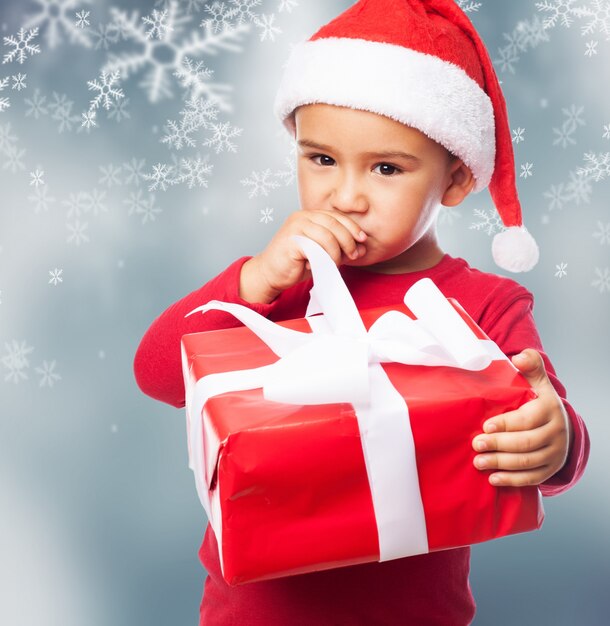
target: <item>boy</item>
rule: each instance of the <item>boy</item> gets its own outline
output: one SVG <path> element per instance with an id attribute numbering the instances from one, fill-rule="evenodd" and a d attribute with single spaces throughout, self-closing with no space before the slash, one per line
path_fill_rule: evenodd
<path id="1" fill-rule="evenodd" d="M 259 255 L 238 259 L 214 279 L 167 309 L 150 327 L 139 346 L 134 365 L 137 382 L 146 394 L 181 408 L 185 402 L 180 359 L 181 335 L 240 324 L 222 311 L 184 317 L 189 311 L 212 299 L 241 303 L 276 321 L 304 316 L 312 283 L 307 262 L 291 235 L 302 234 L 318 242 L 333 258 L 359 308 L 398 304 L 410 285 L 428 275 L 447 297 L 454 297 L 531 382 L 539 397 L 517 410 L 488 419 L 482 433 L 469 442 L 477 452 L 474 466 L 491 471 L 489 479 L 496 487 L 539 485 L 543 495 L 558 495 L 579 480 L 588 459 L 589 439 L 581 418 L 566 400 L 566 394 L 541 346 L 532 315 L 532 295 L 513 280 L 481 272 L 441 251 L 436 236 L 436 219 L 442 206 L 456 206 L 470 193 L 488 185 L 507 229 L 494 243 L 494 257 L 505 269 L 526 270 L 537 260 L 537 247 L 523 226 L 515 186 L 512 148 L 503 99 L 487 53 L 468 19 L 451 0 L 361 0 L 293 52 L 276 100 L 276 111 L 297 141 L 300 209 L 290 216 Z M 231 587 L 222 580 L 215 536 L 208 526 L 199 554 L 207 573 L 199 623 L 208 626 L 336 626 L 398 624 L 462 626 L 471 622 L 475 608 L 468 581 L 469 547 Z M 462 119 L 465 98 L 468 119 Z"/>

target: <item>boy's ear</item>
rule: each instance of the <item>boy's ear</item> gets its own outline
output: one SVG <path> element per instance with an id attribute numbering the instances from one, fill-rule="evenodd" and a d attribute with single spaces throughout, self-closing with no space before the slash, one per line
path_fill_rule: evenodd
<path id="1" fill-rule="evenodd" d="M 475 179 L 469 167 L 465 165 L 461 159 L 456 156 L 449 166 L 449 173 L 450 181 L 448 186 L 445 191 L 441 200 L 441 204 L 445 206 L 455 206 L 461 203 L 472 190 L 475 184 Z"/>

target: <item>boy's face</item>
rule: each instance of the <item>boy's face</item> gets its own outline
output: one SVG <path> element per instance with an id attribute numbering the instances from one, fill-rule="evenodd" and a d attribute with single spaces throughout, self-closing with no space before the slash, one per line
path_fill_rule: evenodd
<path id="1" fill-rule="evenodd" d="M 365 111 L 323 104 L 300 106 L 295 115 L 298 156 L 297 169 L 301 210 L 324 210 L 341 212 L 357 223 L 367 234 L 366 255 L 346 264 L 366 267 L 382 273 L 397 273 L 434 265 L 443 254 L 436 242 L 435 221 L 444 193 L 451 184 L 451 163 L 455 161 L 446 149 L 419 131 L 387 117 Z M 404 155 L 383 155 L 379 153 L 404 153 Z"/>

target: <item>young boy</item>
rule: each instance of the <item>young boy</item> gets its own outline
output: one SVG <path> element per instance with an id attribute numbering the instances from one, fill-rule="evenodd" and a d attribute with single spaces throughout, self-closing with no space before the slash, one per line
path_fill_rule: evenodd
<path id="1" fill-rule="evenodd" d="M 442 251 L 436 237 L 436 219 L 443 206 L 457 206 L 471 191 L 489 187 L 507 230 L 494 241 L 494 259 L 506 269 L 526 270 L 537 260 L 537 247 L 523 226 L 515 186 L 513 155 L 504 101 L 487 53 L 469 20 L 451 0 L 361 0 L 294 50 L 276 100 L 276 112 L 297 140 L 300 207 L 283 224 L 260 255 L 238 259 L 214 279 L 171 306 L 148 328 L 133 362 L 137 381 L 144 393 L 177 407 L 184 407 L 185 398 L 180 359 L 180 339 L 183 334 L 239 325 L 231 315 L 216 311 L 185 317 L 188 312 L 212 299 L 243 304 L 274 321 L 304 317 L 312 283 L 307 261 L 291 235 L 302 234 L 318 242 L 333 259 L 359 308 L 399 304 L 409 287 L 424 276 L 430 277 L 447 297 L 454 297 L 528 379 L 539 396 L 517 410 L 490 418 L 472 442 L 476 468 L 492 470 L 489 479 L 496 487 L 539 485 L 543 496 L 560 494 L 578 481 L 588 460 L 589 440 L 583 421 L 566 400 L 566 393 L 542 347 L 532 315 L 533 295 L 513 280 L 477 270 Z M 216 538 L 208 525 L 199 555 L 207 573 L 199 623 L 205 626 L 238 626 L 469 625 L 476 610 L 468 582 L 470 551 L 468 547 L 230 587 L 221 576 Z"/>

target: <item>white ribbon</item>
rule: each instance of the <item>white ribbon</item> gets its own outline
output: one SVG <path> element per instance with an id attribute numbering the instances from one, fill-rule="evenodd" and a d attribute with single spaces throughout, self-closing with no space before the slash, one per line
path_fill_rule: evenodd
<path id="1" fill-rule="evenodd" d="M 187 424 L 189 440 L 189 467 L 193 470 L 200 499 L 211 523 L 215 526 L 210 504 L 203 445 L 203 408 L 209 398 L 222 393 L 262 387 L 265 400 L 305 405 L 346 402 L 353 404 L 358 422 L 377 525 L 381 561 L 428 552 L 425 519 L 419 486 L 413 439 L 405 400 L 392 385 L 380 363 L 387 362 L 433 366 L 450 366 L 471 370 L 484 370 L 494 359 L 507 359 L 494 342 L 478 339 L 462 318 L 430 279 L 425 278 L 412 285 L 403 300 L 417 320 L 395 310 L 385 312 L 367 331 L 350 294 L 334 262 L 318 244 L 304 236 L 295 236 L 309 261 L 314 282 L 306 315 L 313 332 L 305 333 L 280 326 L 244 306 L 212 300 L 187 314 L 217 310 L 231 313 L 260 338 L 280 359 L 273 364 L 257 368 L 203 376 L 187 393 Z"/>

